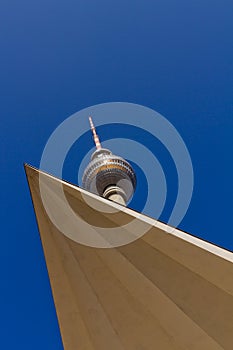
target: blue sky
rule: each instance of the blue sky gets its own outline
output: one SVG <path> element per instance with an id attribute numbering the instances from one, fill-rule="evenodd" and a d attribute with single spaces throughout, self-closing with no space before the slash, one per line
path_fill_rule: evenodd
<path id="1" fill-rule="evenodd" d="M 233 55 L 232 38 L 233 26 L 232 15 L 233 5 L 232 1 L 209 0 L 188 2 L 184 0 L 143 1 L 131 0 L 75 1 L 43 0 L 39 1 L 4 1 L 0 4 L 1 20 L 0 40 L 1 44 L 1 147 L 2 204 L 1 295 L 1 344 L 4 349 L 62 349 L 45 263 L 23 167 L 23 161 L 39 167 L 41 154 L 49 136 L 62 121 L 75 112 L 86 107 L 104 102 L 121 101 L 144 105 L 158 111 L 170 121 L 182 136 L 189 150 L 194 167 L 195 183 L 192 201 L 188 212 L 179 227 L 184 230 L 228 249 L 232 250 L 233 244 L 231 221 L 233 213 L 232 169 L 233 129 L 232 106 L 232 65 Z M 64 171 L 67 181 L 76 179 L 71 171 L 73 163 L 78 161 L 71 153 Z M 168 164 L 162 147 L 154 147 L 154 151 L 159 153 L 162 163 Z M 145 135 L 131 128 L 128 132 L 145 142 Z M 173 170 L 168 165 L 171 196 L 173 189 Z M 109 130 L 102 128 L 101 137 L 106 140 Z M 122 133 L 123 129 L 113 129 L 109 132 Z M 91 140 L 84 145 L 90 148 Z"/>

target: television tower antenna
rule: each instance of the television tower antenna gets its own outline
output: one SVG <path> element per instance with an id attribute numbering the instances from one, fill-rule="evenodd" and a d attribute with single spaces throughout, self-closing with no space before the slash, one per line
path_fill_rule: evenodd
<path id="1" fill-rule="evenodd" d="M 89 116 L 89 120 L 91 129 L 93 134 L 93 138 L 96 146 L 96 149 L 99 150 L 102 148 L 98 135 L 97 135 L 95 127 L 91 116 Z"/>

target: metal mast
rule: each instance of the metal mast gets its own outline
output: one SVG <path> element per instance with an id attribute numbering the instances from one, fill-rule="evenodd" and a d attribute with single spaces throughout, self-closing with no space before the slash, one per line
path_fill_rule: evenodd
<path id="1" fill-rule="evenodd" d="M 101 143 L 100 143 L 98 135 L 97 135 L 95 127 L 93 123 L 92 118 L 93 117 L 89 116 L 89 120 L 91 129 L 93 134 L 94 141 L 96 146 L 97 151 L 98 150 L 102 148 L 101 145 Z"/>

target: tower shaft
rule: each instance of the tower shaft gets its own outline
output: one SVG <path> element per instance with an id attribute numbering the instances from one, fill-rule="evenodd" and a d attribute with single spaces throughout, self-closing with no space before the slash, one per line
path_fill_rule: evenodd
<path id="1" fill-rule="evenodd" d="M 118 186 L 111 186 L 111 185 L 107 187 L 103 194 L 103 197 L 110 200 L 122 205 L 126 206 L 126 202 L 125 197 L 126 197 L 125 193 L 122 188 L 121 188 Z"/>

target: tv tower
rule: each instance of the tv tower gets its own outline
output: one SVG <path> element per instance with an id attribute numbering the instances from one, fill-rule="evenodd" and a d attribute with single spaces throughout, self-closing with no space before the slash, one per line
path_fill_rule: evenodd
<path id="1" fill-rule="evenodd" d="M 94 125 L 91 117 L 89 117 L 90 126 L 93 134 L 93 138 L 96 146 L 96 150 L 91 157 L 91 161 L 86 168 L 83 175 L 82 182 L 84 188 L 89 191 L 123 205 L 126 205 L 134 193 L 136 185 L 136 175 L 131 165 L 124 159 L 115 155 L 108 149 L 102 147 Z"/>

